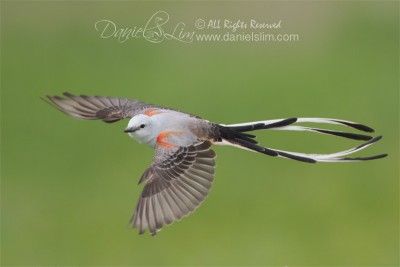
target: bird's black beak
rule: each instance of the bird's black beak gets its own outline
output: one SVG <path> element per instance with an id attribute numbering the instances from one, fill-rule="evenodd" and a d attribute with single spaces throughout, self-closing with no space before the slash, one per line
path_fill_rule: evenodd
<path id="1" fill-rule="evenodd" d="M 129 127 L 125 129 L 124 132 L 127 133 L 136 131 L 137 130 L 132 127 Z"/>

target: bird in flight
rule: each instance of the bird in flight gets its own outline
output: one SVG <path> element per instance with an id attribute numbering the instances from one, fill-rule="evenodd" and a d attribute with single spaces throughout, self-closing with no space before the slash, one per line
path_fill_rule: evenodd
<path id="1" fill-rule="evenodd" d="M 367 135 L 295 125 L 302 122 L 313 123 L 338 124 L 364 132 L 373 133 L 373 129 L 361 124 L 345 120 L 322 118 L 290 118 L 251 122 L 229 125 L 213 123 L 191 114 L 172 109 L 125 98 L 99 96 L 73 95 L 69 93 L 63 93 L 63 97 L 57 96 L 47 96 L 47 102 L 66 114 L 78 119 L 91 120 L 101 120 L 108 123 L 112 123 L 126 118 L 130 119 L 128 125 L 123 131 L 131 137 L 155 149 L 155 153 L 152 163 L 140 178 L 139 183 L 145 184 L 130 222 L 133 228 L 138 228 L 141 235 L 148 229 L 151 235 L 155 235 L 165 225 L 169 225 L 194 211 L 204 200 L 208 194 L 214 180 L 216 153 L 211 149 L 211 145 L 228 145 L 264 154 L 269 156 L 280 157 L 308 163 L 325 162 L 354 162 L 378 159 L 388 155 L 382 154 L 376 156 L 351 158 L 346 156 L 368 147 L 382 138 L 381 136 L 373 138 Z M 260 146 L 253 135 L 248 133 L 257 130 L 273 130 L 306 131 L 358 140 L 362 140 L 367 142 L 350 149 L 330 154 L 309 154 L 287 151 Z"/>

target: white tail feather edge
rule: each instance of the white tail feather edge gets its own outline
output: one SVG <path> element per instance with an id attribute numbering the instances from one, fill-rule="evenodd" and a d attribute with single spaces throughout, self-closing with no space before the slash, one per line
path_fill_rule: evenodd
<path id="1" fill-rule="evenodd" d="M 352 124 L 358 124 L 358 123 L 350 121 L 337 119 L 327 118 L 297 118 L 296 124 L 297 123 L 305 122 L 318 123 L 337 124 L 341 124 L 345 123 Z M 220 125 L 228 127 L 245 126 L 255 124 L 263 123 L 267 125 L 270 124 L 278 122 L 283 120 L 285 119 L 275 119 L 271 120 L 259 121 L 234 124 L 229 124 L 227 125 L 222 124 Z"/>
<path id="2" fill-rule="evenodd" d="M 328 154 L 311 154 L 281 150 L 269 148 L 268 149 L 301 157 L 304 157 L 312 159 L 318 162 L 351 162 L 362 161 L 367 158 L 352 158 L 354 159 L 343 158 L 343 157 L 354 153 L 362 150 L 376 142 L 380 140 L 382 136 L 379 136 L 363 144 L 356 147 L 346 150 L 334 153 Z M 344 120 L 335 119 L 327 118 L 297 118 L 296 123 L 306 122 L 317 123 L 337 124 L 355 128 L 359 130 L 371 132 L 374 131 L 370 128 L 362 125 L 355 122 Z M 277 130 L 300 131 L 307 131 L 319 133 L 318 130 L 323 130 L 325 129 L 312 128 L 301 126 L 285 125 L 287 126 L 274 127 L 267 130 Z M 267 125 L 277 123 L 286 119 L 272 119 L 274 120 L 259 121 L 235 124 L 231 124 L 227 125 L 221 124 L 222 126 L 229 127 L 248 126 L 256 124 L 263 124 Z M 253 151 L 238 144 L 234 144 L 226 140 L 219 144 L 234 146 L 243 149 Z M 281 155 L 277 155 L 286 159 L 287 157 Z M 386 155 L 380 155 L 376 157 L 383 157 Z"/>

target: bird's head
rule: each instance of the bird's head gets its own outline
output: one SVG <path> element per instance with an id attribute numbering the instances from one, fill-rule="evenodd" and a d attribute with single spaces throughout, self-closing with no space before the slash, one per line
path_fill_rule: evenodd
<path id="1" fill-rule="evenodd" d="M 126 129 L 123 131 L 126 133 L 131 137 L 135 139 L 140 143 L 145 143 L 150 145 L 150 141 L 155 138 L 154 137 L 154 120 L 150 117 L 146 115 L 140 114 L 131 118 Z"/>

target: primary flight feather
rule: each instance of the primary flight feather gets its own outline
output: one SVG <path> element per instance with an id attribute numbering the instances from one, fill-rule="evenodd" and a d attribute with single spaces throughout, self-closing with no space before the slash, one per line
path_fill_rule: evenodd
<path id="1" fill-rule="evenodd" d="M 155 148 L 155 154 L 151 165 L 140 178 L 139 183 L 146 183 L 140 197 L 131 220 L 132 227 L 139 229 L 141 235 L 148 229 L 151 235 L 155 235 L 164 225 L 172 223 L 193 211 L 202 203 L 209 192 L 213 181 L 215 170 L 215 153 L 211 148 L 212 144 L 221 145 L 229 145 L 265 154 L 309 163 L 322 162 L 351 162 L 371 160 L 385 157 L 385 154 L 368 157 L 349 158 L 345 156 L 361 150 L 381 139 L 381 136 L 373 138 L 367 135 L 294 125 L 303 122 L 335 124 L 340 124 L 360 131 L 372 133 L 373 129 L 361 124 L 343 120 L 320 118 L 294 118 L 270 120 L 228 125 L 212 123 L 194 115 L 163 107 L 138 101 L 133 99 L 99 96 L 74 95 L 64 92 L 63 97 L 55 96 L 47 96 L 48 102 L 61 111 L 77 119 L 92 120 L 102 120 L 108 123 L 112 123 L 126 118 L 130 119 L 124 132 L 139 142 Z M 356 140 L 368 141 L 351 149 L 330 154 L 308 154 L 275 149 L 259 146 L 254 135 L 246 133 L 252 130 L 270 130 L 308 131 L 323 134 L 338 136 Z"/>

